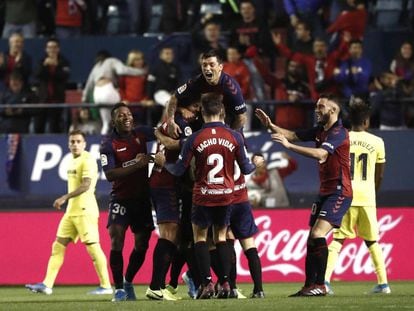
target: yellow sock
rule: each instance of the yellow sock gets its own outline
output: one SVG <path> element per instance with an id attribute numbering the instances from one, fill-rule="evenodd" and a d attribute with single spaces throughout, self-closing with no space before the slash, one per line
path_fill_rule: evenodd
<path id="1" fill-rule="evenodd" d="M 377 277 L 378 284 L 388 284 L 385 263 L 382 250 L 378 242 L 373 243 L 368 249 L 374 266 Z"/>
<path id="2" fill-rule="evenodd" d="M 342 247 L 342 244 L 337 241 L 333 240 L 330 244 L 328 248 L 328 255 L 327 266 L 325 274 L 325 281 L 330 282 L 332 274 L 339 256 L 340 251 Z"/>
<path id="3" fill-rule="evenodd" d="M 111 287 L 108 270 L 107 267 L 107 261 L 106 257 L 101 248 L 99 243 L 96 243 L 92 244 L 86 245 L 87 250 L 93 261 L 98 277 L 100 281 L 100 286 L 104 288 L 109 288 Z"/>
<path id="4" fill-rule="evenodd" d="M 56 241 L 54 241 L 52 245 L 52 253 L 49 259 L 46 276 L 43 282 L 47 287 L 52 288 L 53 286 L 58 273 L 63 263 L 66 247 L 62 244 Z"/>

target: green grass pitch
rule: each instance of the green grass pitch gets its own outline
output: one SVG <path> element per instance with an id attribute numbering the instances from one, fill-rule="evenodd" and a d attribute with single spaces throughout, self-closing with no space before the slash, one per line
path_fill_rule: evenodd
<path id="1" fill-rule="evenodd" d="M 375 284 L 371 282 L 332 282 L 335 295 L 324 297 L 306 297 L 288 298 L 287 296 L 300 289 L 301 283 L 268 283 L 264 285 L 266 299 L 196 300 L 188 299 L 185 285 L 180 285 L 179 294 L 184 298 L 179 301 L 151 301 L 145 298 L 145 291 L 147 286 L 137 285 L 135 289 L 138 301 L 113 303 L 110 295 L 94 296 L 85 294 L 94 287 L 82 286 L 55 286 L 53 295 L 48 296 L 30 292 L 22 286 L 18 287 L 0 287 L 0 310 L 38 310 L 42 311 L 53 310 L 63 311 L 68 310 L 74 311 L 93 310 L 150 310 L 154 311 L 163 310 L 169 311 L 194 310 L 200 311 L 205 310 L 234 310 L 238 311 L 245 310 L 351 310 L 368 310 L 372 311 L 381 310 L 414 310 L 414 282 L 390 282 L 392 293 L 388 295 L 373 295 L 367 294 Z M 239 287 L 246 296 L 251 290 L 251 284 L 240 284 Z"/>

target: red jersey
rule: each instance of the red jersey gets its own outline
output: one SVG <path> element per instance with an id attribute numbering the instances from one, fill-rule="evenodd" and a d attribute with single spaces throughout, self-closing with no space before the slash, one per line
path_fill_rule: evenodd
<path id="1" fill-rule="evenodd" d="M 350 143 L 348 130 L 343 127 L 341 120 L 338 120 L 331 128 L 326 131 L 321 127 L 316 127 L 309 130 L 297 131 L 296 134 L 299 139 L 303 141 L 316 141 L 316 148 L 323 148 L 330 154 L 325 162 L 319 164 L 320 190 L 320 195 L 328 195 L 341 190 L 343 196 L 352 197 L 352 189 L 350 171 Z"/>
<path id="2" fill-rule="evenodd" d="M 77 27 L 81 27 L 82 23 L 82 13 L 80 7 L 73 0 L 70 4 L 68 0 L 57 0 L 56 7 L 56 15 L 55 19 L 57 27 L 58 26 Z"/>
<path id="3" fill-rule="evenodd" d="M 111 136 L 105 138 L 101 144 L 100 150 L 101 158 L 101 164 L 104 171 L 121 167 L 126 167 L 135 163 L 134 160 L 138 153 L 143 153 L 147 154 L 147 142 L 155 140 L 154 131 L 151 127 L 142 126 L 134 129 L 128 137 L 122 137 L 114 130 Z M 123 178 L 112 181 L 112 189 L 111 196 L 117 199 L 129 199 L 138 197 L 149 194 L 148 169 L 146 165 L 145 167 L 138 169 L 133 173 Z"/>
<path id="4" fill-rule="evenodd" d="M 234 179 L 235 167 L 234 163 L 236 160 L 242 173 L 247 174 L 251 173 L 255 167 L 249 160 L 244 146 L 244 141 L 242 135 L 220 122 L 211 122 L 203 125 L 202 129 L 193 134 L 188 138 L 183 147 L 178 160 L 175 164 L 166 164 L 165 166 L 169 172 L 177 176 L 182 175 L 189 166 L 193 156 L 195 159 L 195 182 L 193 190 L 193 202 L 195 205 L 208 206 L 224 206 L 233 204 L 234 200 L 234 192 L 235 184 Z"/>

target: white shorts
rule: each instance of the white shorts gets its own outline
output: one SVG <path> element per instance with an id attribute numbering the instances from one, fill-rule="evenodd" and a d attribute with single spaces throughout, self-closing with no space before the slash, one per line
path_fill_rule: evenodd
<path id="1" fill-rule="evenodd" d="M 113 105 L 120 102 L 121 98 L 119 93 L 112 83 L 110 83 L 100 86 L 95 86 L 94 89 L 93 94 L 94 102 L 97 104 L 104 104 Z"/>

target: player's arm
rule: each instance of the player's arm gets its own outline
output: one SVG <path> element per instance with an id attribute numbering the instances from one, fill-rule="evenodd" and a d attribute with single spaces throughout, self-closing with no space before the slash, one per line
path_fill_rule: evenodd
<path id="1" fill-rule="evenodd" d="M 375 188 L 377 194 L 378 192 L 382 182 L 385 169 L 385 163 L 376 163 L 375 168 Z"/>
<path id="2" fill-rule="evenodd" d="M 256 165 L 251 162 L 247 155 L 247 150 L 246 150 L 243 136 L 239 133 L 237 131 L 234 135 L 238 143 L 238 149 L 236 152 L 236 161 L 239 167 L 242 174 L 246 175 L 251 173 L 256 169 Z M 260 163 L 260 159 L 257 159 L 256 163 Z"/>
<path id="3" fill-rule="evenodd" d="M 289 142 L 299 141 L 300 140 L 294 131 L 292 131 L 282 128 L 278 126 L 273 123 L 272 122 L 269 116 L 262 110 L 258 108 L 254 111 L 256 116 L 265 127 L 273 133 L 276 134 L 280 134 L 284 136 Z"/>
<path id="4" fill-rule="evenodd" d="M 181 133 L 181 129 L 179 127 L 175 122 L 174 118 L 177 107 L 178 100 L 177 99 L 175 95 L 173 94 L 168 102 L 166 111 L 167 115 L 167 130 L 169 135 L 174 138 L 178 138 L 180 133 Z"/>
<path id="5" fill-rule="evenodd" d="M 194 135 L 189 137 L 191 138 L 186 140 L 183 146 L 182 150 L 176 163 L 166 163 L 164 157 L 163 165 L 168 172 L 175 176 L 182 176 L 190 165 L 191 161 L 193 157 L 192 145 L 194 140 Z M 159 164 L 161 163 L 157 163 L 157 157 L 156 160 L 156 164 L 163 166 Z"/>
<path id="6" fill-rule="evenodd" d="M 158 129 L 155 130 L 155 135 L 161 144 L 165 146 L 166 149 L 171 150 L 180 150 L 180 140 L 174 139 L 165 135 Z"/>
<path id="7" fill-rule="evenodd" d="M 304 156 L 316 159 L 321 163 L 325 162 L 329 155 L 328 151 L 322 148 L 316 148 L 297 145 L 290 142 L 289 141 L 283 134 L 278 133 L 276 134 L 272 134 L 271 136 L 273 141 L 275 141 L 281 144 L 286 148 Z"/>
<path id="8" fill-rule="evenodd" d="M 72 198 L 80 195 L 88 190 L 89 190 L 91 183 L 91 178 L 87 177 L 84 177 L 80 186 L 73 191 L 71 192 L 61 196 L 54 201 L 53 205 L 56 209 L 60 210 L 62 205 L 67 201 Z"/>
<path id="9" fill-rule="evenodd" d="M 238 130 L 244 127 L 244 126 L 247 122 L 247 113 L 245 112 L 241 114 L 237 114 L 235 117 L 235 120 L 233 122 L 231 126 L 232 129 Z"/>
<path id="10" fill-rule="evenodd" d="M 110 182 L 115 181 L 113 180 L 121 179 L 129 175 L 146 166 L 151 160 L 152 162 L 152 156 L 147 154 L 142 153 L 138 153 L 135 158 L 129 161 L 123 163 L 121 167 L 118 167 L 110 169 L 106 169 L 106 171 L 104 167 L 104 172 L 107 180 Z"/>

